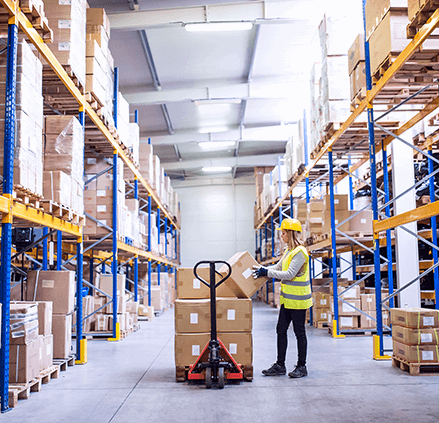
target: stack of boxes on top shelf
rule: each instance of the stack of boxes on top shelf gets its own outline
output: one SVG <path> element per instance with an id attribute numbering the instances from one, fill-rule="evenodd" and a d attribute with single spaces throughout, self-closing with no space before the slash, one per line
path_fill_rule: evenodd
<path id="1" fill-rule="evenodd" d="M 265 283 L 266 278 L 253 279 L 251 269 L 257 263 L 248 252 L 235 254 L 228 262 L 232 268 L 231 277 L 216 289 L 217 326 L 218 336 L 237 363 L 245 367 L 244 376 L 252 377 L 252 307 L 251 296 Z M 176 368 L 189 368 L 196 360 L 210 339 L 211 322 L 210 305 L 210 289 L 194 276 L 193 268 L 179 268 L 177 272 L 177 299 L 175 303 L 175 360 Z M 210 284 L 210 269 L 206 267 L 199 267 L 196 272 L 203 279 Z M 228 273 L 225 265 L 218 270 L 223 277 Z M 216 274 L 216 283 L 222 279 Z"/>
<path id="2" fill-rule="evenodd" d="M 16 114 L 14 165 L 14 185 L 39 196 L 43 196 L 43 107 L 42 84 L 42 65 L 32 52 L 28 44 L 24 41 L 20 41 L 18 45 L 17 54 Z M 4 141 L 3 143 L 5 120 L 5 106 L 7 55 L 3 54 L 0 58 L 0 164 L 0 171 L 3 176 Z"/>
<path id="3" fill-rule="evenodd" d="M 9 383 L 13 385 L 17 383 L 24 384 L 39 376 L 40 371 L 47 369 L 53 364 L 53 356 L 54 352 L 53 345 L 54 336 L 52 334 L 52 301 L 44 302 L 19 301 L 10 303 L 10 341 L 9 364 Z"/>
<path id="4" fill-rule="evenodd" d="M 72 116 L 46 116 L 45 121 L 45 136 L 46 140 L 44 158 L 44 198 L 70 209 L 79 214 L 83 214 L 84 210 L 84 198 L 83 194 L 84 186 L 83 177 L 84 161 L 83 157 L 84 141 L 83 129 L 77 118 Z"/>
<path id="5" fill-rule="evenodd" d="M 256 200 L 254 214 L 254 226 L 256 227 L 262 219 L 265 214 L 267 208 L 265 199 L 267 190 L 270 190 L 270 181 L 269 177 L 270 173 L 273 169 L 273 167 L 255 167 L 254 170 L 255 174 L 256 188 Z M 269 198 L 271 202 L 271 192 Z M 273 197 L 274 195 L 274 188 L 273 190 Z"/>
<path id="6" fill-rule="evenodd" d="M 114 72 L 114 62 L 113 57 L 109 49 L 110 27 L 110 23 L 104 9 L 98 8 L 88 8 L 86 14 L 86 87 L 85 85 L 86 92 L 91 93 L 94 98 L 99 104 L 98 114 L 110 128 L 114 126 L 113 113 Z"/>
<path id="7" fill-rule="evenodd" d="M 310 75 L 310 112 L 309 133 L 308 140 L 310 153 L 313 152 L 324 138 L 323 130 L 322 107 L 320 99 L 320 84 L 321 66 L 319 62 L 313 65 Z"/>
<path id="8" fill-rule="evenodd" d="M 358 35 L 348 52 L 348 68 L 350 83 L 350 98 L 353 103 L 351 106 L 351 110 L 356 105 L 354 104 L 360 102 L 366 97 L 366 84 L 365 61 L 365 47 L 364 34 Z"/>
<path id="9" fill-rule="evenodd" d="M 299 175 L 303 172 L 305 163 L 305 143 L 303 121 L 301 118 L 298 122 L 298 124 L 293 126 L 293 133 L 287 142 L 286 147 L 286 152 L 284 158 L 286 169 L 286 178 L 288 182 L 292 181 L 293 183 L 296 178 Z"/>
<path id="10" fill-rule="evenodd" d="M 95 290 L 93 295 L 88 295 L 83 298 L 83 318 L 92 314 L 92 316 L 84 321 L 83 331 L 86 333 L 95 332 L 109 332 L 113 330 L 113 306 L 111 300 L 113 293 L 113 274 L 96 274 L 94 284 L 100 291 Z M 137 326 L 138 316 L 138 302 L 133 301 L 132 294 L 126 292 L 126 275 L 122 274 L 117 274 L 117 319 L 121 332 L 126 333 L 131 331 Z"/>
<path id="11" fill-rule="evenodd" d="M 413 375 L 417 375 L 422 374 L 420 364 L 433 364 L 437 365 L 439 361 L 439 310 L 416 308 L 394 308 L 391 312 L 392 333 L 393 343 L 393 365 L 407 371 Z M 428 373 L 427 367 L 422 373 Z"/>
<path id="12" fill-rule="evenodd" d="M 73 0 L 69 1 L 51 0 L 44 0 L 46 15 L 49 21 L 49 25 L 53 32 L 53 43 L 47 44 L 60 63 L 71 74 L 77 79 L 80 85 L 84 88 L 86 84 L 86 67 L 85 60 L 86 54 L 85 50 L 86 32 L 86 12 L 87 4 L 86 0 Z M 46 65 L 44 58 L 42 63 Z"/>
<path id="13" fill-rule="evenodd" d="M 138 270 L 139 277 L 138 284 L 139 288 L 138 291 L 141 314 L 149 316 L 152 318 L 153 312 L 161 313 L 174 305 L 176 296 L 175 274 L 164 272 L 156 273 L 158 272 L 151 272 L 151 308 L 148 312 L 149 303 L 148 282 L 148 264 L 140 264 Z"/>

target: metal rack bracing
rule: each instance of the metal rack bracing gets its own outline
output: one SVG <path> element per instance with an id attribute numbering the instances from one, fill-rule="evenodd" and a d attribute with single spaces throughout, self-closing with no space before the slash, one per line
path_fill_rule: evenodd
<path id="1" fill-rule="evenodd" d="M 381 73 L 372 77 L 370 70 L 369 42 L 365 42 L 367 90 L 363 99 L 345 122 L 334 126 L 324 142 L 311 155 L 312 159 L 306 166 L 304 172 L 295 179 L 287 192 L 256 226 L 256 247 L 260 246 L 265 229 L 274 216 L 279 215 L 279 224 L 284 215 L 281 208 L 285 201 L 290 201 L 292 207 L 294 190 L 299 187 L 305 188 L 306 203 L 310 201 L 313 192 L 323 181 L 328 184 L 331 206 L 331 231 L 327 239 L 309 246 L 312 277 L 316 277 L 314 261 L 319 260 L 323 265 L 323 272 L 328 271 L 332 280 L 334 296 L 334 319 L 332 333 L 333 337 L 343 337 L 339 325 L 338 305 L 339 299 L 337 279 L 340 275 L 338 264 L 343 258 L 338 256 L 342 253 L 352 252 L 352 260 L 344 271 L 353 269 L 355 283 L 345 288 L 341 294 L 369 278 L 374 278 L 377 314 L 375 319 L 360 309 L 355 309 L 378 323 L 374 341 L 374 358 L 378 360 L 389 358 L 385 353 L 382 335 L 391 328 L 383 325 L 382 308 L 389 310 L 394 307 L 394 300 L 396 296 L 431 272 L 434 276 L 434 291 L 421 293 L 423 298 L 437 299 L 439 294 L 439 280 L 437 230 L 414 231 L 404 226 L 409 223 L 430 219 L 431 228 L 437 228 L 436 217 L 439 213 L 439 203 L 434 184 L 434 176 L 439 173 L 438 160 L 432 153 L 439 137 L 431 136 L 419 147 L 407 142 L 402 135 L 439 107 L 439 98 L 436 79 L 439 69 L 436 53 L 427 59 L 422 53 L 422 45 L 439 25 L 439 9 L 436 9 L 407 46 L 397 57 L 392 58 Z M 359 238 L 340 230 L 341 226 L 363 210 L 356 210 L 351 217 L 335 225 L 334 203 L 335 185 L 348 176 L 351 205 L 353 197 L 353 181 L 356 177 L 362 185 L 369 185 L 371 189 L 373 218 L 373 236 Z M 418 242 L 427 245 L 432 250 L 432 260 L 419 262 L 420 274 L 398 289 L 393 291 L 393 272 L 392 247 L 395 243 L 394 228 L 399 228 Z M 391 198 L 389 181 L 388 148 L 392 141 L 410 147 L 414 153 L 428 161 L 428 174 L 415 184 Z M 423 183 L 429 183 L 430 203 L 398 214 L 394 206 L 396 201 L 408 192 L 419 187 Z M 402 110 L 402 106 L 416 104 L 415 114 L 402 124 L 379 120 L 385 115 Z M 373 265 L 358 266 L 356 257 L 359 252 L 367 252 L 373 255 Z M 370 160 L 370 178 L 366 180 L 358 178 L 356 170 Z M 381 274 L 386 271 L 389 282 L 389 294 L 382 298 Z M 373 103 L 391 106 L 390 110 L 375 118 Z M 382 162 L 379 170 L 382 181 L 382 190 L 377 185 L 377 155 L 381 150 Z M 416 76 L 417 83 L 409 84 L 405 79 L 409 76 Z M 398 94 L 398 105 L 394 102 L 395 87 L 399 87 Z M 367 122 L 356 121 L 366 111 Z M 425 60 L 429 60 L 433 71 L 429 72 Z M 275 262 L 278 258 L 262 261 L 266 264 Z M 417 65 L 417 60 L 424 60 L 423 66 Z M 323 264 L 323 258 L 329 259 L 328 265 Z M 435 307 L 439 310 L 439 301 L 435 301 Z M 380 248 L 386 251 L 384 255 L 380 253 Z M 363 15 L 366 2 L 363 0 Z M 363 275 L 357 279 L 357 273 Z"/>
<path id="2" fill-rule="evenodd" d="M 145 296 L 144 288 L 138 286 L 138 261 L 148 262 L 149 305 L 151 302 L 151 272 L 154 265 L 160 273 L 160 266 L 164 264 L 166 273 L 170 267 L 174 273 L 179 262 L 179 226 L 175 218 L 165 208 L 157 195 L 142 175 L 123 144 L 116 140 L 94 110 L 87 97 L 82 94 L 72 79 L 58 61 L 27 17 L 20 9 L 18 0 L 0 0 L 3 12 L 9 14 L 8 26 L 5 118 L 3 193 L 0 197 L 0 211 L 2 215 L 1 250 L 1 277 L 0 300 L 2 308 L 0 363 L 0 384 L 1 412 L 8 411 L 9 363 L 9 320 L 11 277 L 11 272 L 24 273 L 17 264 L 18 259 L 27 260 L 37 269 L 48 270 L 48 239 L 56 236 L 56 269 L 61 270 L 73 265 L 76 270 L 77 287 L 76 322 L 76 358 L 78 364 L 85 364 L 84 352 L 86 341 L 82 332 L 84 320 L 92 316 L 82 316 L 82 295 L 83 285 L 98 290 L 94 285 L 83 278 L 83 259 L 88 260 L 92 274 L 96 267 L 111 261 L 113 277 L 113 296 L 107 296 L 109 303 L 113 302 L 113 323 L 112 340 L 118 340 L 120 335 L 117 318 L 117 272 L 127 265 L 132 267 L 133 278 L 127 281 L 135 287 L 130 293 L 135 301 Z M 77 110 L 79 120 L 85 130 L 92 128 L 105 142 L 109 148 L 105 149 L 113 154 L 113 173 L 117 174 L 117 160 L 119 156 L 134 175 L 130 185 L 134 198 L 138 199 L 146 205 L 151 220 L 153 205 L 157 210 L 157 223 L 160 243 L 160 231 L 171 234 L 173 241 L 172 251 L 165 250 L 165 257 L 152 252 L 151 236 L 146 250 L 132 245 L 118 238 L 117 229 L 117 196 L 113 197 L 113 219 L 112 226 L 107 228 L 110 233 L 96 243 L 84 242 L 83 229 L 84 219 L 73 222 L 57 217 L 38 208 L 15 201 L 13 194 L 13 166 L 15 131 L 15 110 L 16 74 L 18 34 L 19 30 L 26 36 L 50 66 L 72 100 L 67 100 L 72 110 Z M 14 226 L 43 227 L 43 235 L 25 250 L 15 251 L 12 247 L 12 230 Z M 144 195 L 139 198 L 139 182 Z M 115 77 L 115 90 L 118 90 L 117 77 Z M 113 106 L 117 109 L 117 95 Z M 105 241 L 111 239 L 110 245 L 105 245 Z M 113 183 L 117 184 L 117 178 L 113 178 Z M 142 292 L 139 296 L 139 287 Z"/>

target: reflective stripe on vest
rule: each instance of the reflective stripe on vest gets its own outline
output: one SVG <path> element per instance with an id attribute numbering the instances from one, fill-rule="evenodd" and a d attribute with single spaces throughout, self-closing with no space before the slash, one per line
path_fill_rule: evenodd
<path id="1" fill-rule="evenodd" d="M 283 304 L 286 309 L 309 309 L 312 305 L 312 296 L 310 283 L 309 266 L 308 254 L 306 249 L 302 246 L 298 246 L 293 251 L 286 251 L 282 259 L 282 271 L 287 271 L 293 258 L 299 253 L 303 253 L 306 258 L 305 264 L 304 264 L 299 276 L 294 277 L 291 281 L 281 281 L 281 287 L 280 304 Z"/>

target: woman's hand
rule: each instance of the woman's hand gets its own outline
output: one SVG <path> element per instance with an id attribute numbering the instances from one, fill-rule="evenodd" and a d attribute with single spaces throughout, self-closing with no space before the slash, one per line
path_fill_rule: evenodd
<path id="1" fill-rule="evenodd" d="M 260 277 L 266 277 L 268 274 L 268 269 L 267 267 L 254 265 L 253 268 L 252 272 L 254 279 L 256 279 Z"/>

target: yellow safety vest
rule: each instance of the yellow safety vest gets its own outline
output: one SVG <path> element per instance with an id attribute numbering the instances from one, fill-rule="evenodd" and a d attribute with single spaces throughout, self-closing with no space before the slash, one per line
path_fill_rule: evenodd
<path id="1" fill-rule="evenodd" d="M 283 304 L 286 309 L 307 309 L 312 307 L 312 298 L 310 282 L 308 253 L 305 247 L 299 246 L 290 251 L 286 250 L 282 259 L 282 271 L 287 271 L 294 256 L 302 251 L 307 259 L 303 267 L 302 273 L 293 278 L 291 281 L 281 281 L 281 285 L 280 304 Z"/>

